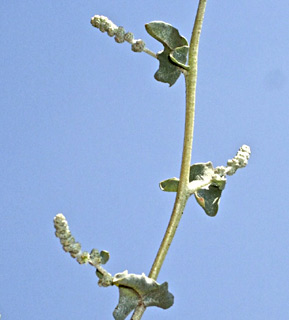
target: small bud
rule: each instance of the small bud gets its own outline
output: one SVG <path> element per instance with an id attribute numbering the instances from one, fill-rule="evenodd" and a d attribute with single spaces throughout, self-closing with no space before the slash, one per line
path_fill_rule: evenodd
<path id="1" fill-rule="evenodd" d="M 90 258 L 90 256 L 88 252 L 82 252 L 82 254 L 77 256 L 76 259 L 79 264 L 87 264 L 89 262 Z"/>
<path id="2" fill-rule="evenodd" d="M 91 25 L 97 28 L 102 32 L 107 32 L 109 36 L 114 36 L 118 28 L 115 24 L 106 17 L 104 16 L 95 15 L 95 16 L 91 18 Z"/>
<path id="3" fill-rule="evenodd" d="M 101 287 L 107 287 L 113 285 L 113 279 L 112 275 L 103 269 L 102 268 L 102 272 L 99 272 L 101 271 L 97 269 L 96 275 L 99 277 L 98 285 Z"/>
<path id="4" fill-rule="evenodd" d="M 117 29 L 109 27 L 107 30 L 107 34 L 111 37 L 113 37 L 116 33 Z"/>
<path id="5" fill-rule="evenodd" d="M 96 249 L 92 249 L 91 253 L 90 254 L 90 263 L 94 266 L 96 267 L 101 264 L 101 257 L 99 251 Z"/>
<path id="6" fill-rule="evenodd" d="M 144 41 L 139 39 L 140 40 L 135 40 L 135 41 L 132 45 L 131 47 L 132 51 L 137 52 L 141 52 L 143 51 L 145 47 L 145 43 Z"/>
<path id="7" fill-rule="evenodd" d="M 69 253 L 74 255 L 74 257 L 80 253 L 81 251 L 81 244 L 77 242 L 76 243 L 72 243 L 67 246 L 64 246 L 67 250 Z"/>
<path id="8" fill-rule="evenodd" d="M 129 32 L 127 32 L 124 37 L 124 40 L 132 44 L 134 40 L 134 37 L 133 33 Z"/>
<path id="9" fill-rule="evenodd" d="M 125 29 L 123 27 L 119 26 L 116 32 L 115 37 L 115 41 L 118 43 L 122 43 L 126 40 L 124 39 L 125 33 Z"/>
<path id="10" fill-rule="evenodd" d="M 92 26 L 97 27 L 95 28 L 99 28 L 100 24 L 100 17 L 99 15 L 95 15 L 95 16 L 91 18 L 91 22 Z"/>
<path id="11" fill-rule="evenodd" d="M 60 238 L 60 241 L 63 246 L 68 246 L 69 244 L 73 244 L 75 243 L 75 239 L 74 238 L 70 233 L 69 237 L 65 238 Z"/>
<path id="12" fill-rule="evenodd" d="M 100 256 L 100 254 L 98 250 L 96 249 L 92 249 L 90 253 L 90 258 L 93 259 L 101 257 Z"/>
<path id="13" fill-rule="evenodd" d="M 214 169 L 215 174 L 217 174 L 221 176 L 225 176 L 226 174 L 226 167 L 222 166 L 219 166 Z"/>

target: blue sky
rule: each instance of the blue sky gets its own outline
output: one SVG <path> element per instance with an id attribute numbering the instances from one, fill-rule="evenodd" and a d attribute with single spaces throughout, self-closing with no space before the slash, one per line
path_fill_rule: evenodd
<path id="1" fill-rule="evenodd" d="M 145 41 L 150 49 L 156 52 L 163 48 L 145 32 L 144 24 L 154 20 L 162 20 L 172 24 L 189 40 L 198 1 L 84 1 L 1 1 L 0 100 L 1 189 L 0 194 L 1 217 L 0 232 L 0 311 L 3 320 L 10 319 L 112 319 L 112 312 L 118 301 L 118 293 L 115 287 L 99 288 L 93 267 L 79 265 L 62 250 L 53 228 L 53 217 L 61 211 L 67 218 L 72 232 L 86 251 L 95 248 L 110 251 L 111 257 L 106 269 L 113 274 L 127 270 L 132 273 L 148 273 L 168 222 L 174 200 L 174 194 L 162 193 L 158 186 L 159 181 L 179 175 L 183 135 L 184 113 L 184 80 L 180 79 L 172 88 L 153 79 L 159 63 L 145 53 L 132 53 L 129 43 L 119 45 L 90 25 L 90 18 L 96 14 L 104 15 Z M 248 167 L 229 177 L 217 216 L 213 218 L 207 217 L 192 197 L 189 201 L 178 230 L 158 279 L 160 283 L 167 281 L 176 301 L 168 311 L 149 307 L 142 319 L 196 319 L 200 320 L 289 319 L 289 249 L 288 175 L 289 27 L 289 1 L 208 1 L 200 46 L 195 133 L 192 159 L 193 163 L 212 161 L 215 166 L 224 164 L 235 155 L 242 143 L 250 145 L 252 154 Z"/>

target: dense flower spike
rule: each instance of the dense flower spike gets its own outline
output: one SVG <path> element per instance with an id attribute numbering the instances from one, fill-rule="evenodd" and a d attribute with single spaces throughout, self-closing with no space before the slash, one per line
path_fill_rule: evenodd
<path id="1" fill-rule="evenodd" d="M 54 225 L 56 230 L 55 235 L 59 238 L 62 245 L 64 251 L 69 252 L 72 257 L 76 258 L 82 254 L 81 248 L 81 244 L 76 242 L 75 241 L 74 237 L 71 235 L 68 224 L 64 215 L 60 213 L 59 215 L 58 213 L 54 219 Z"/>
<path id="2" fill-rule="evenodd" d="M 106 271 L 101 265 L 104 265 L 109 259 L 109 253 L 106 251 L 102 251 L 100 252 L 96 249 L 92 249 L 90 253 L 81 250 L 81 243 L 76 242 L 69 229 L 68 222 L 63 214 L 59 213 L 54 219 L 54 225 L 56 230 L 55 235 L 59 238 L 62 245 L 64 251 L 69 252 L 72 257 L 76 259 L 79 264 L 86 264 L 88 263 L 93 266 L 97 269 L 97 275 L 100 279 L 98 284 L 101 286 L 107 286 L 112 285 L 112 278 L 111 274 Z"/>
<path id="3" fill-rule="evenodd" d="M 110 37 L 114 37 L 115 41 L 118 43 L 122 43 L 126 41 L 132 45 L 132 51 L 136 52 L 140 52 L 145 51 L 145 45 L 144 41 L 139 39 L 135 41 L 133 33 L 129 32 L 126 32 L 124 28 L 121 26 L 117 26 L 111 21 L 106 17 L 104 16 L 95 15 L 95 16 L 91 18 L 91 24 L 102 32 L 106 32 Z"/>
<path id="4" fill-rule="evenodd" d="M 228 175 L 232 175 L 240 168 L 244 168 L 248 163 L 248 161 L 250 157 L 251 151 L 249 146 L 245 145 L 243 145 L 239 150 L 236 155 L 233 159 L 228 160 L 227 165 L 226 174 Z"/>

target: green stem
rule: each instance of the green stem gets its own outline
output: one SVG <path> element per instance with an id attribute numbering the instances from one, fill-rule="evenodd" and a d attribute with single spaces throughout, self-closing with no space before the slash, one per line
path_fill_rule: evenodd
<path id="1" fill-rule="evenodd" d="M 181 218 L 187 201 L 190 195 L 189 188 L 189 179 L 191 160 L 193 137 L 195 113 L 196 88 L 197 78 L 197 73 L 198 51 L 200 35 L 202 27 L 206 5 L 206 0 L 199 0 L 198 10 L 195 20 L 194 26 L 190 43 L 188 64 L 189 68 L 185 74 L 186 90 L 186 105 L 185 128 L 182 160 L 179 184 L 174 206 L 170 220 L 163 239 L 153 264 L 148 276 L 156 281 L 172 241 L 174 237 Z M 145 310 L 144 305 L 136 308 L 131 320 L 140 320 Z"/>
<path id="2" fill-rule="evenodd" d="M 150 272 L 149 277 L 156 280 L 175 234 L 189 196 L 188 188 L 193 138 L 195 111 L 196 90 L 197 76 L 197 66 L 199 41 L 206 5 L 206 0 L 200 0 L 190 43 L 188 66 L 189 64 L 189 69 L 185 75 L 186 87 L 186 110 L 185 127 L 182 162 L 181 168 L 179 185 L 172 214 L 165 234 Z"/>

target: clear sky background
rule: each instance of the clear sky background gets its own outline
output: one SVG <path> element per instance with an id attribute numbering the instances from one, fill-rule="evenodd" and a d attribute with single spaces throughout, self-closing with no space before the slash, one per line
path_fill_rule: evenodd
<path id="1" fill-rule="evenodd" d="M 11 1 L 0 1 L 0 111 L 1 181 L 0 200 L 1 212 L 0 235 L 0 311 L 3 320 L 112 319 L 112 312 L 118 301 L 117 287 L 99 288 L 94 268 L 77 264 L 61 247 L 58 239 L 54 236 L 53 217 L 61 211 L 68 219 L 72 233 L 87 251 L 96 248 L 110 251 L 111 257 L 106 267 L 113 274 L 124 271 L 148 274 L 170 217 L 175 195 L 159 191 L 158 182 L 179 175 L 183 137 L 184 113 L 184 82 L 182 78 L 172 87 L 154 80 L 153 76 L 158 67 L 158 61 L 143 53 L 132 53 L 129 43 L 119 44 L 90 25 L 90 18 L 96 14 L 106 15 L 115 23 L 134 33 L 135 38 L 142 38 L 155 53 L 163 47 L 146 33 L 144 24 L 154 20 L 162 20 L 172 24 L 189 40 L 197 7 L 197 0 L 161 1 Z M 216 218 L 208 218 L 192 197 L 188 203 L 176 235 L 158 279 L 160 283 L 169 281 L 169 289 L 175 296 L 174 306 L 167 310 L 149 307 L 142 319 L 196 319 L 200 320 L 289 319 L 289 214 L 288 205 L 289 111 L 289 1 L 218 1 L 208 0 L 199 53 L 196 120 L 192 163 L 212 161 L 214 165 L 225 165 L 227 160 L 233 157 L 242 144 L 250 145 L 252 154 L 248 167 L 229 177 Z"/>

